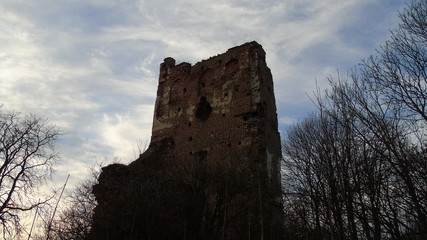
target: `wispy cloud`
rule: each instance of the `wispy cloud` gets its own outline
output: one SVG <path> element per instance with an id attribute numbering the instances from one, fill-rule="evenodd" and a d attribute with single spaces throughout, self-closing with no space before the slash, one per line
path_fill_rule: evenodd
<path id="1" fill-rule="evenodd" d="M 26 112 L 34 112 L 46 117 L 64 129 L 65 135 L 59 146 L 63 156 L 62 165 L 58 167 L 58 174 L 65 176 L 69 171 L 84 177 L 85 165 L 104 158 L 120 157 L 124 163 L 134 159 L 134 148 L 138 140 L 149 139 L 156 91 L 159 65 L 165 57 L 171 56 L 179 61 L 196 62 L 225 51 L 230 47 L 254 40 L 262 44 L 267 53 L 267 61 L 273 74 L 281 128 L 299 119 L 313 108 L 307 95 L 315 90 L 317 80 L 319 87 L 326 87 L 326 76 L 339 70 L 344 71 L 369 54 L 388 36 L 388 29 L 396 24 L 396 12 L 403 4 L 390 1 L 368 0 L 326 0 L 322 1 L 306 0 L 205 1 L 199 0 L 133 0 L 55 1 L 50 0 L 30 1 L 4 0 L 0 4 L 0 102 L 5 108 Z"/>

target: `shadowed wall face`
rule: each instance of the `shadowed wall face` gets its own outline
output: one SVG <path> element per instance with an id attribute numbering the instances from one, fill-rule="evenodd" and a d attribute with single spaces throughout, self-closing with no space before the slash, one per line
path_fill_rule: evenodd
<path id="1" fill-rule="evenodd" d="M 159 83 L 155 107 L 151 143 L 149 149 L 134 162 L 119 171 L 128 173 L 120 175 L 122 183 L 141 185 L 138 181 L 144 181 L 150 174 L 159 181 L 155 174 L 170 177 L 173 184 L 182 183 L 181 189 L 192 188 L 191 193 L 173 193 L 185 199 L 192 194 L 197 196 L 189 197 L 189 203 L 205 205 L 179 214 L 188 215 L 181 218 L 185 225 L 175 229 L 186 229 L 198 232 L 193 237 L 203 239 L 202 231 L 211 236 L 221 235 L 225 239 L 247 239 L 250 235 L 267 237 L 276 232 L 274 239 L 280 239 L 281 215 L 280 171 L 279 166 L 281 153 L 276 110 L 271 73 L 265 62 L 265 52 L 257 42 L 251 42 L 230 49 L 225 53 L 200 62 L 192 66 L 187 63 L 176 64 L 174 58 L 166 58 L 160 66 Z M 109 167 L 105 168 L 100 178 L 100 183 L 93 189 L 99 203 L 95 218 L 107 214 L 112 217 L 118 211 L 112 207 L 116 205 L 120 208 L 129 208 L 129 199 L 140 199 L 149 194 L 142 190 L 136 191 L 129 189 L 133 196 L 127 196 L 124 188 L 112 188 L 112 179 L 118 176 L 113 168 Z M 106 192 L 125 196 L 126 202 L 108 200 L 106 194 Z M 202 226 L 196 227 L 187 224 L 201 221 Z M 133 216 L 134 221 L 145 223 L 137 220 L 143 216 Z M 98 230 L 95 222 L 94 237 Z M 229 217 L 238 219 L 231 223 Z M 138 208 L 148 208 L 141 204 Z M 209 224 L 207 218 L 212 218 Z M 245 204 L 244 210 L 240 205 Z M 200 188 L 198 193 L 195 188 Z M 172 193 L 162 192 L 167 195 Z"/>

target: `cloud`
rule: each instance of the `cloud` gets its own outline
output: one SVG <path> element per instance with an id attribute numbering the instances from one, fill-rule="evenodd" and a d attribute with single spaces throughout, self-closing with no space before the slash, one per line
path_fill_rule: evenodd
<path id="1" fill-rule="evenodd" d="M 279 124 L 280 124 L 284 126 L 289 126 L 294 124 L 298 122 L 298 119 L 292 118 L 293 117 L 288 117 L 284 116 L 285 117 L 281 117 L 279 120 Z"/>
<path id="2" fill-rule="evenodd" d="M 59 145 L 63 158 L 57 173 L 64 180 L 69 171 L 83 179 L 86 170 L 84 166 L 106 158 L 110 159 L 117 156 L 127 163 L 135 157 L 133 150 L 138 141 L 150 138 L 152 117 L 156 95 L 159 64 L 169 55 L 179 61 L 194 63 L 226 51 L 230 47 L 254 40 L 262 44 L 267 54 L 267 62 L 272 71 L 275 86 L 280 126 L 284 127 L 303 117 L 314 108 L 308 97 L 316 88 L 316 82 L 322 88 L 327 86 L 326 77 L 337 70 L 345 71 L 375 49 L 388 36 L 388 29 L 396 23 L 396 10 L 402 6 L 391 1 L 365 0 L 327 0 L 323 1 L 305 0 L 206 1 L 198 0 L 135 0 L 57 1 L 48 0 L 32 1 L 5 0 L 0 3 L 0 101 L 7 109 L 36 113 L 47 118 L 64 129 L 65 134 Z"/>
<path id="3" fill-rule="evenodd" d="M 104 143 L 111 149 L 114 149 L 113 155 L 122 158 L 124 162 L 129 162 L 137 158 L 139 155 L 135 156 L 134 149 L 136 149 L 139 142 L 148 142 L 151 135 L 151 124 L 153 115 L 148 113 L 155 111 L 151 105 L 137 105 L 139 110 L 137 110 L 131 113 L 118 114 L 110 115 L 104 114 L 102 122 L 99 125 L 97 130 L 100 134 Z"/>

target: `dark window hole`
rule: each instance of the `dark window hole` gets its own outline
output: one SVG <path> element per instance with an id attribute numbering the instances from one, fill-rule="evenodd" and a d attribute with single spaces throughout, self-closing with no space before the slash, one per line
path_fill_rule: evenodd
<path id="1" fill-rule="evenodd" d="M 259 116 L 258 112 L 250 112 L 242 114 L 242 117 L 243 121 L 246 121 L 252 118 L 254 118 L 259 117 Z"/>
<path id="2" fill-rule="evenodd" d="M 189 137 L 188 140 L 191 141 L 193 140 L 192 137 Z"/>
<path id="3" fill-rule="evenodd" d="M 207 101 L 205 96 L 202 96 L 198 105 L 196 112 L 196 117 L 200 120 L 204 122 L 205 121 L 208 119 L 212 111 L 212 107 L 210 105 Z"/>

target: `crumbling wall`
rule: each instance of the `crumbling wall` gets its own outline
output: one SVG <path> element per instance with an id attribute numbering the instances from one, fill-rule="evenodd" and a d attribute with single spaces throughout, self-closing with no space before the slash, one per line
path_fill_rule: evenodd
<path id="1" fill-rule="evenodd" d="M 266 239 L 281 239 L 280 162 L 281 153 L 276 110 L 271 73 L 265 62 L 265 52 L 257 42 L 252 42 L 230 49 L 225 53 L 200 62 L 192 66 L 188 63 L 176 64 L 174 58 L 166 58 L 160 66 L 159 83 L 155 107 L 151 143 L 147 151 L 129 166 L 115 165 L 106 167 L 101 174 L 99 184 L 94 187 L 94 192 L 99 203 L 95 211 L 93 235 L 93 239 L 174 239 L 178 238 L 191 239 L 244 239 L 262 237 Z"/>

